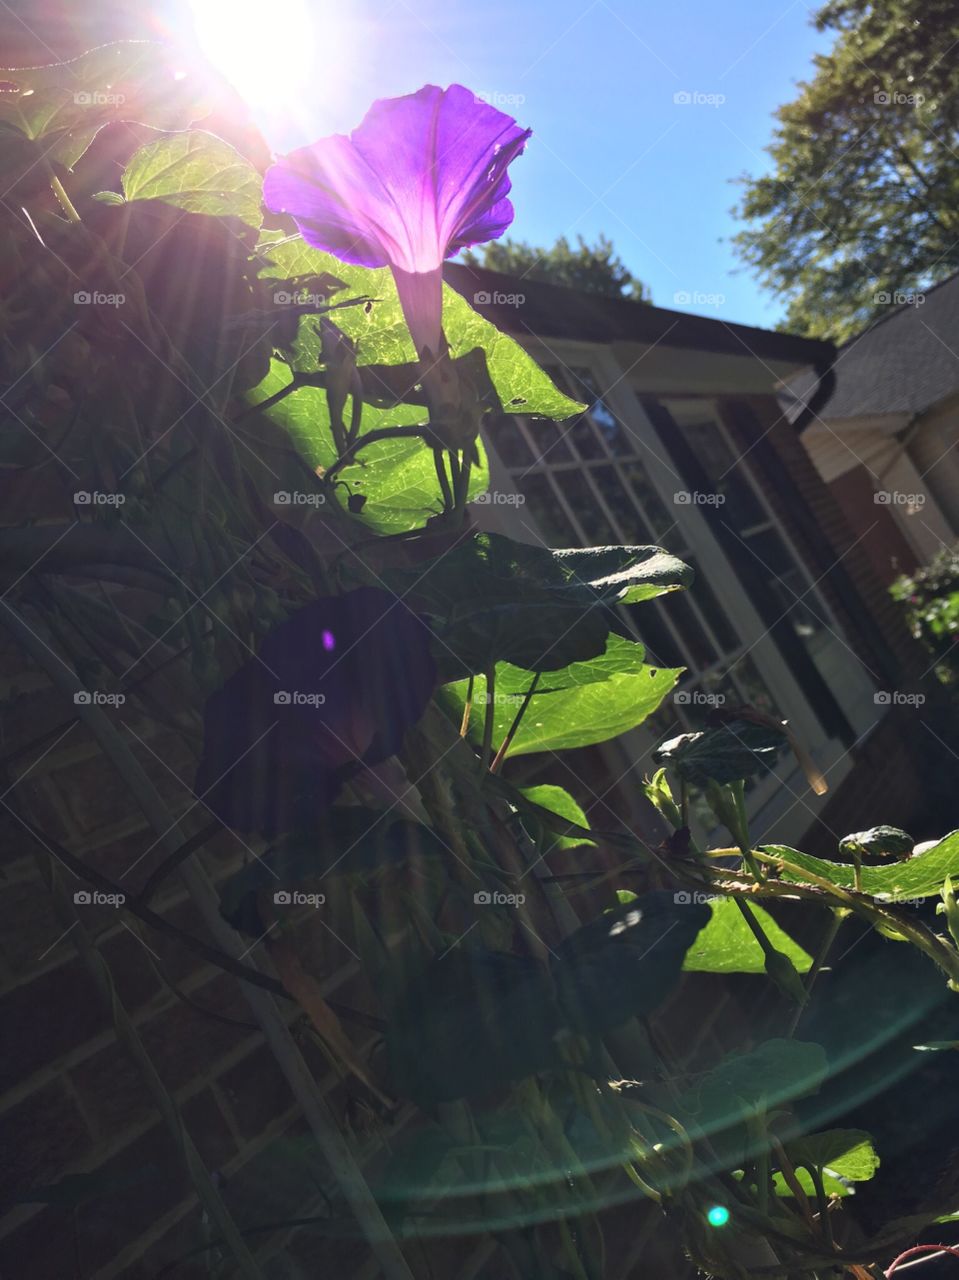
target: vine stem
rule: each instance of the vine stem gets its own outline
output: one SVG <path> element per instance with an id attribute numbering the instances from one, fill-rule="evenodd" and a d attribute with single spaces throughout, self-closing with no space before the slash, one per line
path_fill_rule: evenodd
<path id="1" fill-rule="evenodd" d="M 486 701 L 481 752 L 481 771 L 484 775 L 488 771 L 491 759 L 492 749 L 492 738 L 494 726 L 495 692 L 495 667 L 490 667 L 486 673 L 486 684 L 485 697 Z"/>
<path id="2" fill-rule="evenodd" d="M 78 223 L 82 222 L 80 216 L 72 202 L 61 181 L 51 167 L 49 171 L 50 185 L 52 189 L 68 218 L 71 222 Z"/>
<path id="3" fill-rule="evenodd" d="M 842 912 L 834 909 L 829 926 L 822 940 L 818 951 L 807 977 L 805 987 L 805 998 L 795 1011 L 793 1015 L 786 1034 L 787 1039 L 792 1038 L 808 1005 L 814 985 L 823 967 L 845 917 Z"/>
<path id="4" fill-rule="evenodd" d="M 490 766 L 490 773 L 498 773 L 538 684 L 541 673 L 536 672 L 508 731 Z"/>

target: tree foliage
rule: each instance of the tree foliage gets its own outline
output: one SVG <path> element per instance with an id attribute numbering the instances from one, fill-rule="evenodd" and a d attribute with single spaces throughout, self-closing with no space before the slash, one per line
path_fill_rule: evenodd
<path id="1" fill-rule="evenodd" d="M 770 151 L 774 164 L 770 175 L 743 178 L 745 192 L 736 212 L 750 224 L 734 238 L 740 256 L 753 268 L 764 285 L 789 300 L 784 327 L 811 335 L 844 339 L 897 302 L 949 275 L 959 267 L 959 58 L 959 10 L 951 0 L 831 0 L 814 17 L 819 29 L 837 33 L 831 52 L 815 57 L 815 76 L 799 85 L 799 96 L 779 109 Z"/>
<path id="2" fill-rule="evenodd" d="M 632 274 L 615 251 L 613 244 L 602 232 L 595 244 L 590 244 L 580 235 L 574 248 L 565 236 L 560 236 L 551 248 L 541 248 L 525 242 L 508 239 L 490 242 L 482 246 L 479 253 L 468 249 L 461 258 L 468 266 L 484 268 L 515 276 L 568 286 L 588 292 L 640 302 L 651 302 L 649 288 Z"/>

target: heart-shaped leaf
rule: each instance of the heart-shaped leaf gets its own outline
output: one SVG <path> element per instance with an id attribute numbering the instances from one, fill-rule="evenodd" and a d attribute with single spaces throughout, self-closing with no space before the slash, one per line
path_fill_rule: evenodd
<path id="1" fill-rule="evenodd" d="M 140 147 L 130 159 L 121 177 L 121 183 L 126 200 L 160 200 L 192 213 L 238 218 L 251 227 L 258 228 L 262 220 L 262 180 L 253 165 L 222 139 L 204 131 L 197 130 L 170 135 Z"/>
<path id="2" fill-rule="evenodd" d="M 636 1015 L 647 1015 L 666 998 L 678 978 L 688 949 L 709 920 L 711 910 L 707 904 L 677 902 L 672 891 L 653 891 L 635 898 L 606 913 L 561 941 L 550 964 L 561 1008 L 571 1027 L 586 1033 L 601 1034 Z"/>

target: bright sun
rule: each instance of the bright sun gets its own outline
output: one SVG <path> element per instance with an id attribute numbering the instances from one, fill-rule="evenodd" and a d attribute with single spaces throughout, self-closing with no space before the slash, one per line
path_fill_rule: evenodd
<path id="1" fill-rule="evenodd" d="M 196 37 L 204 53 L 251 107 L 275 108 L 284 105 L 294 106 L 298 97 L 316 75 L 316 34 L 309 0 L 270 0 L 266 5 L 260 0 L 190 0 Z"/>

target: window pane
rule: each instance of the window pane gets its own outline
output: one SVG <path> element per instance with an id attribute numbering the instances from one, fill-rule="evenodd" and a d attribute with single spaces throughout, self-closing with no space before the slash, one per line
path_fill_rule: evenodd
<path id="1" fill-rule="evenodd" d="M 641 462 L 635 461 L 621 464 L 619 471 L 623 480 L 632 491 L 646 524 L 650 530 L 653 544 L 662 545 L 676 553 L 676 548 L 681 545 L 681 538 L 677 529 L 675 516 L 668 512 L 651 483 L 645 468 Z"/>
<path id="2" fill-rule="evenodd" d="M 664 667 L 672 667 L 686 665 L 687 657 L 666 623 L 664 606 L 660 601 L 652 600 L 624 607 L 638 638 L 646 647 L 646 659 L 648 663 Z"/>
<path id="3" fill-rule="evenodd" d="M 664 401 L 666 406 L 691 446 L 708 477 L 713 490 L 725 498 L 721 513 L 723 519 L 735 529 L 749 528 L 768 521 L 768 517 L 751 486 L 739 468 L 739 460 L 728 444 L 715 417 L 714 410 L 708 402 L 698 403 L 694 401 Z"/>
<path id="4" fill-rule="evenodd" d="M 731 664 L 730 672 L 741 694 L 742 700 L 767 714 L 776 715 L 777 711 L 773 698 L 754 663 L 748 655 L 745 654 Z"/>
<path id="5" fill-rule="evenodd" d="M 578 544 L 578 539 L 564 515 L 559 501 L 547 476 L 535 472 L 514 478 L 517 487 L 527 499 L 527 505 L 518 509 L 519 518 L 529 524 L 535 524 L 539 533 L 550 547 L 567 547 Z"/>
<path id="6" fill-rule="evenodd" d="M 624 427 L 603 402 L 600 389 L 591 371 L 586 368 L 578 367 L 572 370 L 577 383 L 574 393 L 590 404 L 590 415 L 597 430 L 610 452 L 616 457 L 635 453 L 636 445 Z"/>
<path id="7" fill-rule="evenodd" d="M 741 643 L 741 639 L 715 595 L 705 576 L 701 572 L 694 559 L 687 554 L 682 558 L 694 568 L 695 578 L 689 594 L 696 603 L 712 630 L 721 648 L 725 651 L 735 649 Z"/>
<path id="8" fill-rule="evenodd" d="M 599 505 L 596 495 L 588 483 L 585 474 L 578 470 L 566 470 L 555 473 L 554 478 L 583 530 L 588 545 L 615 545 L 618 540 L 614 531 L 607 520 Z"/>
<path id="9" fill-rule="evenodd" d="M 696 617 L 688 602 L 680 592 L 674 592 L 661 599 L 660 605 L 667 614 L 679 633 L 696 670 L 713 664 L 719 656 Z"/>
<path id="10" fill-rule="evenodd" d="M 569 430 L 568 438 L 572 441 L 577 453 L 584 459 L 593 459 L 605 456 L 599 439 L 591 424 L 589 414 L 584 414 L 575 419 Z"/>
<path id="11" fill-rule="evenodd" d="M 651 540 L 651 533 L 623 485 L 618 474 L 619 469 L 611 465 L 607 465 L 591 469 L 592 479 L 599 489 L 616 522 L 621 530 L 623 541 L 631 545 L 648 545 Z"/>
<path id="12" fill-rule="evenodd" d="M 572 461 L 572 456 L 565 438 L 570 423 L 556 423 L 540 418 L 530 418 L 528 424 L 536 449 L 536 461 L 548 465 Z"/>
<path id="13" fill-rule="evenodd" d="M 495 416 L 484 430 L 490 442 L 506 466 L 529 466 L 533 461 L 533 455 L 522 434 L 517 415 L 504 414 Z"/>

